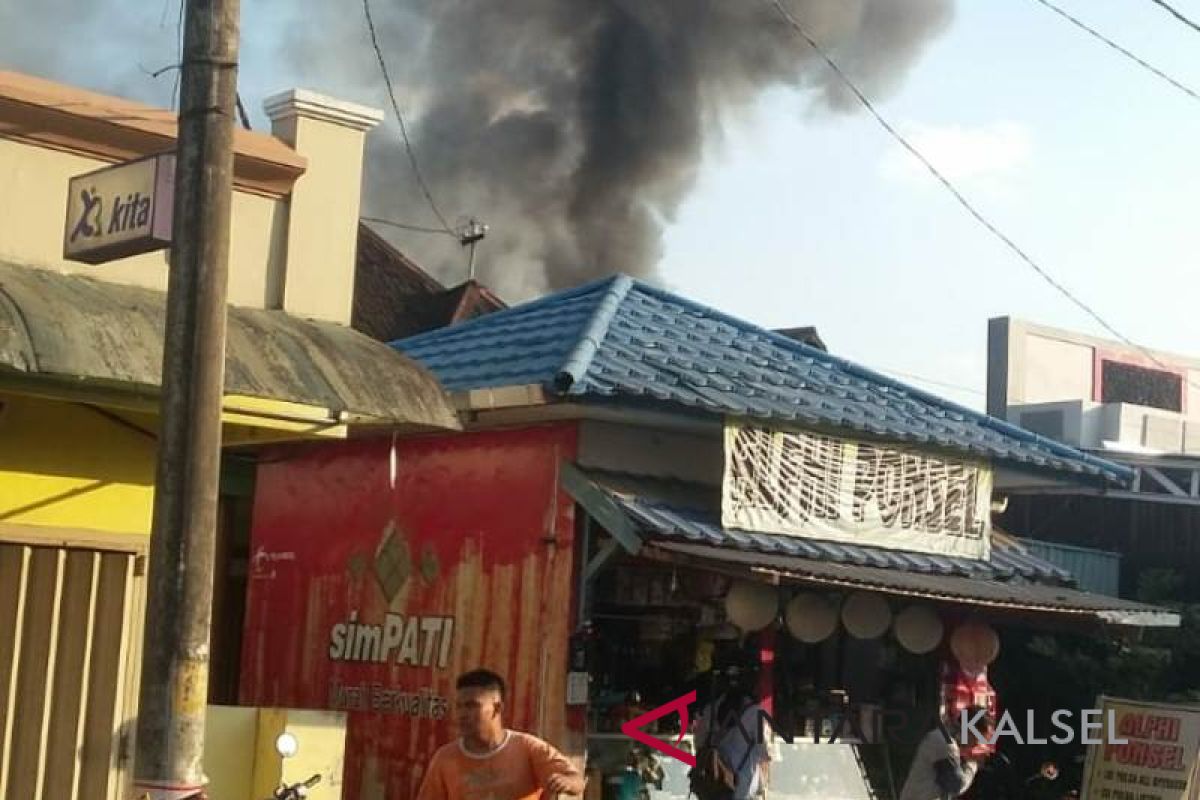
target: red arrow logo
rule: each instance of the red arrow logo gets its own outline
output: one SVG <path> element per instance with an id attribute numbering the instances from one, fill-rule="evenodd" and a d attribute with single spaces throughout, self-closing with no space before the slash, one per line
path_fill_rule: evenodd
<path id="1" fill-rule="evenodd" d="M 688 694 L 671 701 L 621 725 L 621 732 L 632 739 L 646 745 L 691 767 L 696 767 L 696 758 L 694 754 L 688 753 L 642 731 L 642 727 L 677 710 L 681 719 L 681 732 L 675 744 L 679 744 L 688 730 L 689 717 L 688 706 L 697 701 L 697 692 L 693 691 Z"/>

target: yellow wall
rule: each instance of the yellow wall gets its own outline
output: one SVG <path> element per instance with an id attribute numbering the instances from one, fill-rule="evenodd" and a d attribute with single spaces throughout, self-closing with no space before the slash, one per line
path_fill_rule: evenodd
<path id="1" fill-rule="evenodd" d="M 165 250 L 94 266 L 63 260 L 62 250 L 68 178 L 110 165 L 104 161 L 0 138 L 0 244 L 0 259 L 21 265 L 40 266 L 119 283 L 166 290 L 167 262 Z M 233 200 L 228 302 L 246 307 L 278 307 L 278 297 L 272 306 L 272 294 L 278 295 L 283 273 L 288 219 L 285 201 L 236 191 Z M 342 257 L 349 260 L 354 254 L 353 246 Z"/>
<path id="2" fill-rule="evenodd" d="M 0 393 L 0 529 L 5 525 L 38 526 L 148 536 L 151 525 L 158 434 L 157 403 L 129 403 L 142 409 L 112 407 L 100 410 L 85 404 L 86 394 L 78 403 L 38 396 Z M 222 436 L 225 445 L 261 444 L 307 438 L 344 437 L 346 427 L 324 423 L 287 422 L 255 415 L 255 411 L 293 414 L 299 420 L 318 412 L 298 404 L 232 396 L 227 397 Z M 120 420 L 147 432 L 141 433 Z"/>
<path id="3" fill-rule="evenodd" d="M 253 792 L 259 712 L 253 707 L 209 706 L 206 717 L 203 768 L 208 781 L 208 797 L 235 800 L 257 800 L 270 797 L 270 792 L 257 796 Z"/>
<path id="4" fill-rule="evenodd" d="M 304 710 L 262 709 L 226 706 L 208 706 L 205 733 L 204 770 L 209 782 L 207 796 L 224 800 L 259 800 L 270 797 L 281 781 L 291 784 L 306 779 L 314 773 L 321 774 L 321 782 L 308 791 L 309 800 L 340 800 L 345 743 L 345 715 L 339 712 Z M 275 738 L 285 730 L 295 735 L 299 743 L 297 756 L 281 761 L 274 748 Z"/>
<path id="5" fill-rule="evenodd" d="M 84 405 L 13 395 L 0 396 L 0 523 L 71 528 L 148 535 L 151 525 L 156 446 L 154 440 L 108 419 Z M 122 414 L 144 426 L 153 425 L 152 419 L 126 413 Z"/>

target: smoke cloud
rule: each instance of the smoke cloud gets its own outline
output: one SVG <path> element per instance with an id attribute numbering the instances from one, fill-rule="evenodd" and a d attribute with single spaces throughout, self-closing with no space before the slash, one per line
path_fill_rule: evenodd
<path id="1" fill-rule="evenodd" d="M 423 47 L 423 69 L 405 76 L 420 107 L 414 145 L 437 200 L 454 224 L 471 213 L 490 223 L 492 232 L 480 248 L 481 277 L 513 297 L 572 285 L 616 270 L 651 276 L 662 251 L 662 233 L 694 183 L 706 140 L 719 134 L 723 121 L 747 110 L 763 90 L 780 84 L 809 88 L 828 109 L 853 111 L 853 99 L 768 5 L 758 0 L 483 0 L 387 6 L 375 0 L 372 9 L 392 9 L 397 18 L 381 28 L 390 64 L 399 61 L 406 47 Z M 922 48 L 951 18 L 951 0 L 804 0 L 790 6 L 806 27 L 874 97 L 896 88 Z M 371 156 L 374 174 L 387 177 L 371 184 L 368 204 L 379 217 L 430 221 L 431 215 L 413 184 L 398 137 L 379 137 Z M 445 257 L 460 280 L 464 258 L 448 243 L 405 236 L 401 244 L 429 264 Z"/>
<path id="2" fill-rule="evenodd" d="M 451 226 L 475 216 L 491 227 L 477 254 L 478 275 L 512 301 L 618 270 L 651 277 L 662 252 L 662 235 L 695 181 L 705 145 L 768 88 L 787 85 L 809 90 L 818 105 L 836 111 L 854 111 L 853 98 L 763 0 L 371 0 L 372 13 L 422 171 Z M 262 0 L 243 5 L 242 90 L 249 107 L 270 91 L 297 84 L 390 110 L 358 1 Z M 116 28 L 104 8 L 91 3 L 81 19 L 74 0 L 42 0 L 36 21 L 0 11 L 0 60 L 52 77 L 163 102 L 170 100 L 170 77 L 151 83 L 133 54 L 119 58 L 124 35 L 126 53 L 174 56 L 176 5 L 106 3 L 119 15 L 141 14 Z M 794 14 L 867 92 L 878 99 L 897 87 L 923 48 L 951 20 L 953 0 L 785 0 Z M 437 225 L 412 176 L 394 120 L 370 138 L 364 214 L 422 225 Z M 449 284 L 465 278 L 466 255 L 451 237 L 378 229 Z"/>

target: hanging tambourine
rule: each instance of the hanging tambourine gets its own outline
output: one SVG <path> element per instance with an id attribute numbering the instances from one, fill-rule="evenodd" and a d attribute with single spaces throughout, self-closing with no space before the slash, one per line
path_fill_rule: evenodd
<path id="1" fill-rule="evenodd" d="M 928 606 L 919 604 L 909 606 L 898 614 L 893 625 L 893 631 L 897 640 L 905 650 L 915 654 L 924 654 L 932 651 L 941 643 L 945 628 L 937 612 Z"/>
<path id="2" fill-rule="evenodd" d="M 725 598 L 725 608 L 728 620 L 744 631 L 757 631 L 765 627 L 775 620 L 778 613 L 778 597 L 774 587 L 761 583 L 750 581 L 737 581 L 731 587 Z"/>
<path id="3" fill-rule="evenodd" d="M 951 636 L 950 644 L 951 650 L 962 669 L 969 673 L 979 673 L 997 658 L 1000 648 L 999 638 L 995 630 L 988 624 L 977 621 L 968 621 L 957 627 Z"/>
<path id="4" fill-rule="evenodd" d="M 836 606 L 825 595 L 802 592 L 793 597 L 785 609 L 785 623 L 791 635 L 799 641 L 811 644 L 823 641 L 835 632 L 838 622 L 838 615 Z"/>
<path id="5" fill-rule="evenodd" d="M 848 633 L 858 639 L 873 639 L 883 635 L 891 625 L 892 616 L 890 608 L 881 595 L 864 592 L 855 592 L 848 597 L 842 607 L 842 622 Z"/>

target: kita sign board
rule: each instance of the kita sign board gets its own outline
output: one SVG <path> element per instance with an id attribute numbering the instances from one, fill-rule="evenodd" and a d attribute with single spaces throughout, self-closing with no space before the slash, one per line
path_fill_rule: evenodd
<path id="1" fill-rule="evenodd" d="M 175 166 L 175 154 L 167 153 L 120 164 L 70 178 L 69 182 L 64 240 L 64 259 L 96 264 L 169 247 L 171 240 Z"/>

